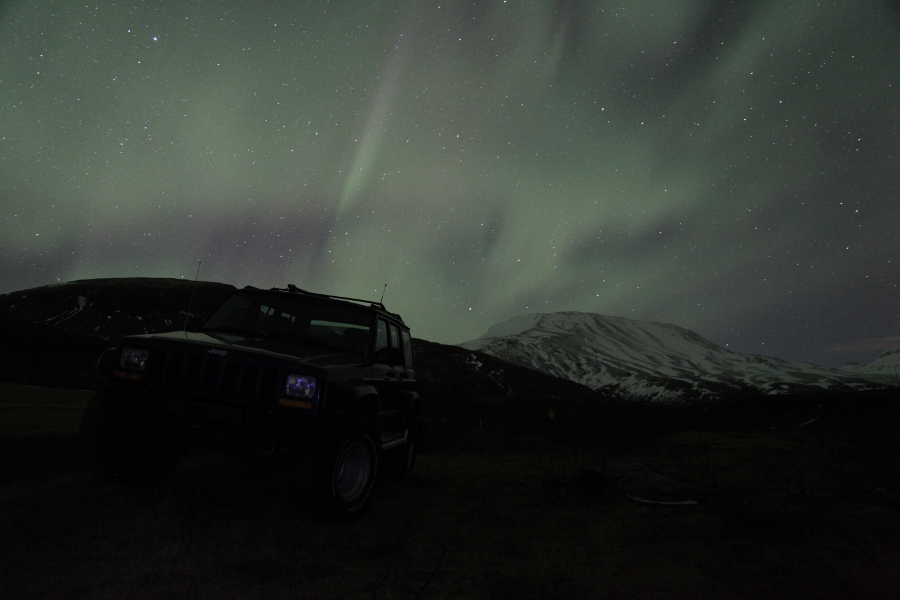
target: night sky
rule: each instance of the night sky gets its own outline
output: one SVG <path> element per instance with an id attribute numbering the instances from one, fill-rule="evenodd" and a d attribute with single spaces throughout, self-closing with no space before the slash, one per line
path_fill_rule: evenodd
<path id="1" fill-rule="evenodd" d="M 385 305 L 403 316 L 417 337 L 453 344 L 479 336 L 492 324 L 519 314 L 571 310 L 675 323 L 733 350 L 834 365 L 875 359 L 886 346 L 900 345 L 900 4 L 886 0 L 730 2 L 712 0 L 307 2 L 167 1 L 65 2 L 0 3 L 0 293 L 75 279 L 106 277 L 194 277 L 200 260 L 200 279 L 264 287 L 295 285 L 313 291 L 378 299 L 386 282 Z"/>

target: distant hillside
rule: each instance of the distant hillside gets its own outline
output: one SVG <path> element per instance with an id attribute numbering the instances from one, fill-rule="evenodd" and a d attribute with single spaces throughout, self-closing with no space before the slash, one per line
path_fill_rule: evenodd
<path id="1" fill-rule="evenodd" d="M 514 364 L 490 355 L 453 346 L 413 338 L 415 353 L 417 381 L 420 394 L 432 398 L 445 398 L 451 403 L 460 397 L 493 398 L 517 398 L 541 396 L 548 399 L 597 397 L 594 391 L 578 383 Z"/>
<path id="2" fill-rule="evenodd" d="M 624 398 L 672 401 L 730 397 L 751 394 L 776 394 L 821 391 L 849 391 L 885 387 L 890 381 L 879 374 L 858 374 L 806 363 L 791 363 L 775 358 L 734 353 L 719 347 L 693 332 L 671 324 L 638 321 L 589 313 L 561 312 L 517 317 L 491 327 L 483 337 L 459 345 L 464 348 L 483 352 L 510 362 L 574 381 L 594 389 L 614 393 Z"/>

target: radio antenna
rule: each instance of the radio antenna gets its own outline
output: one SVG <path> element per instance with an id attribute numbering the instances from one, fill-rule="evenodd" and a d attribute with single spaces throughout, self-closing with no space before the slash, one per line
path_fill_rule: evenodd
<path id="1" fill-rule="evenodd" d="M 386 290 L 387 283 L 385 283 L 384 286 L 383 292 L 380 300 L 379 303 L 383 305 L 383 300 Z"/>
<path id="2" fill-rule="evenodd" d="M 189 317 L 191 312 L 193 300 L 197 282 L 199 277 L 199 272 L 201 263 L 198 259 L 198 265 L 194 283 L 193 285 L 188 308 L 185 318 L 183 332 L 186 338 L 186 331 Z"/>

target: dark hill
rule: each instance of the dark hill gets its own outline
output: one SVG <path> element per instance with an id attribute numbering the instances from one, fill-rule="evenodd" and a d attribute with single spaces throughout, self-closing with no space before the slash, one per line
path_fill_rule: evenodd
<path id="1" fill-rule="evenodd" d="M 413 339 L 417 364 L 417 378 L 422 395 L 451 399 L 455 397 L 502 398 L 512 399 L 539 396 L 548 398 L 563 397 L 597 397 L 597 393 L 585 386 L 569 380 L 555 377 L 529 368 L 513 364 L 481 352 L 464 349 L 458 346 L 441 344 L 419 339 Z"/>
<path id="2" fill-rule="evenodd" d="M 192 309 L 187 327 L 194 326 L 221 302 L 235 287 L 230 285 L 211 282 L 193 282 L 176 279 L 152 278 L 119 278 L 111 279 L 82 280 L 13 292 L 0 296 L 0 380 L 55 387 L 93 388 L 99 385 L 93 373 L 93 364 L 101 352 L 114 344 L 123 335 L 170 331 L 183 328 L 189 303 Z"/>

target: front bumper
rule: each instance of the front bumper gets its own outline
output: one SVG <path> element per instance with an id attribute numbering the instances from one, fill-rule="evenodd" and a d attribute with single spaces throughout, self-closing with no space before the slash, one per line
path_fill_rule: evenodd
<path id="1" fill-rule="evenodd" d="M 249 406 L 148 390 L 131 383 L 109 383 L 101 390 L 108 405 L 113 410 L 122 426 L 141 434 L 168 438 L 186 445 L 219 449 L 252 450 L 264 446 L 284 448 L 303 446 L 312 435 L 318 419 L 314 416 L 274 407 Z"/>

